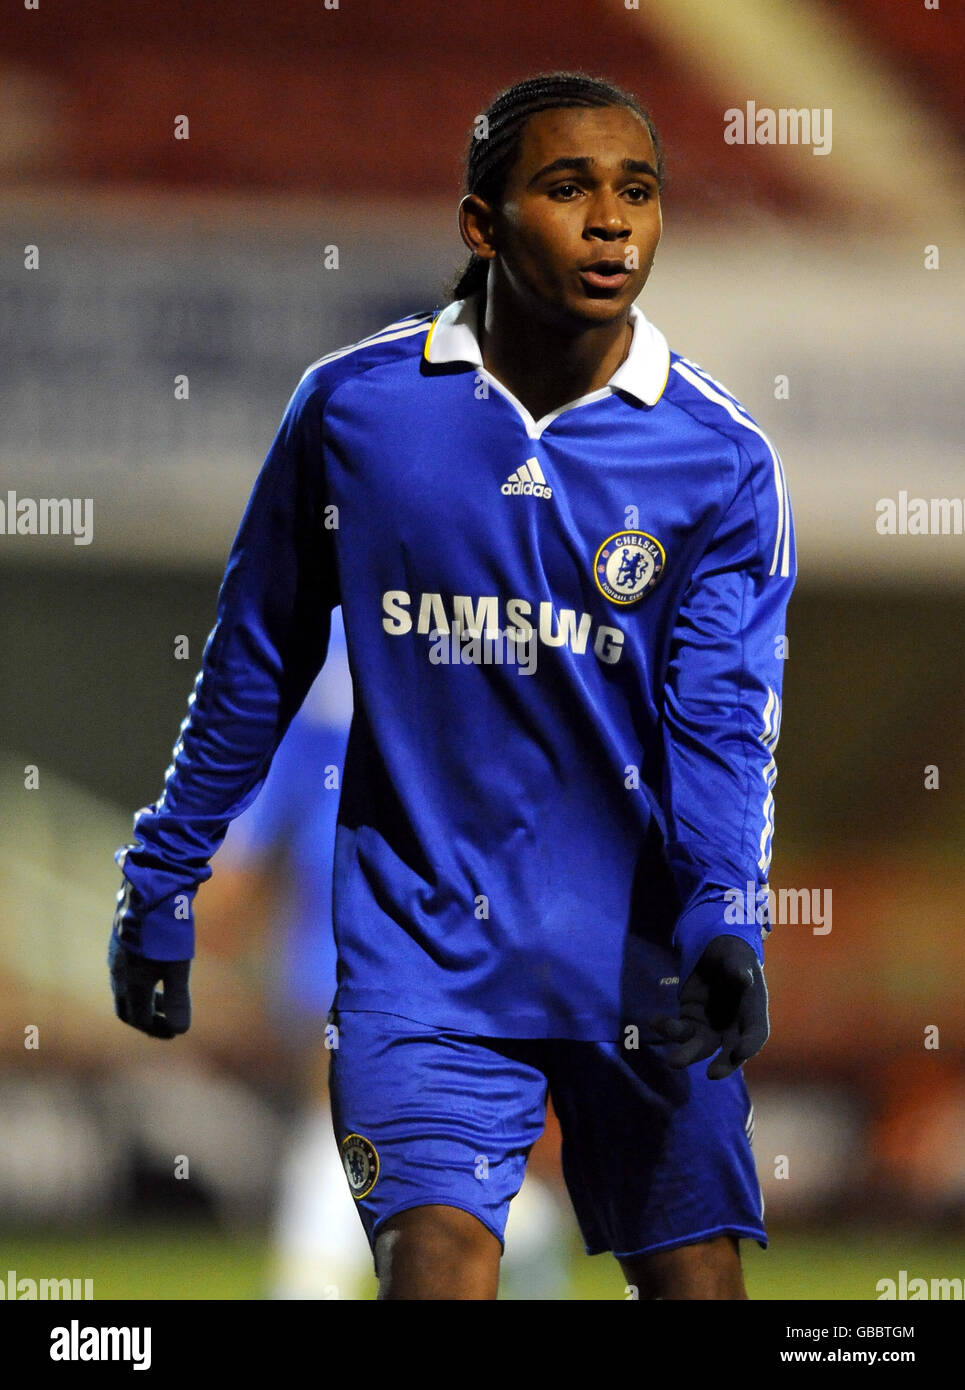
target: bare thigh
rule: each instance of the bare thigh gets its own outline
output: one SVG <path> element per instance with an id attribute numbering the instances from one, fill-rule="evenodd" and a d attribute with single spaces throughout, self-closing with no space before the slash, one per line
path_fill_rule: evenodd
<path id="1" fill-rule="evenodd" d="M 620 1261 L 627 1283 L 637 1288 L 639 1299 L 694 1300 L 747 1300 L 740 1259 L 738 1239 L 729 1235 L 723 1235 L 710 1240 Z"/>
<path id="2" fill-rule="evenodd" d="M 375 1264 L 379 1285 L 378 1300 L 492 1300 L 497 1298 L 501 1249 L 499 1241 L 478 1219 L 462 1209 L 441 1205 L 427 1205 L 408 1209 L 385 1222 L 375 1239 Z"/>

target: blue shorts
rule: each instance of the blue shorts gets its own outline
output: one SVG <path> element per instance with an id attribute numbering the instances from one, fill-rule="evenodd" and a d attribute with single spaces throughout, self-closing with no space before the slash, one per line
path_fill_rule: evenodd
<path id="1" fill-rule="evenodd" d="M 330 1075 L 333 1121 L 350 1187 L 371 1245 L 385 1220 L 411 1207 L 441 1204 L 468 1210 L 502 1242 L 510 1203 L 522 1184 L 528 1153 L 544 1129 L 547 1095 L 551 1096 L 561 1129 L 563 1175 L 589 1255 L 610 1251 L 622 1258 L 695 1242 L 726 1233 L 766 1243 L 762 1195 L 751 1151 L 752 1109 L 741 1072 L 719 1082 L 706 1079 L 707 1060 L 681 1071 L 670 1068 L 663 1059 L 673 1044 L 642 1042 L 636 1051 L 617 1044 L 550 1039 L 499 1039 L 439 1029 L 394 1015 L 354 1011 L 331 1014 L 339 1029 Z"/>

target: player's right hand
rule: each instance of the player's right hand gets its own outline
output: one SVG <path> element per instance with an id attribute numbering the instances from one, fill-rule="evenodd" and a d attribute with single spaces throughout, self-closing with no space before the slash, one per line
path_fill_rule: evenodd
<path id="1" fill-rule="evenodd" d="M 168 1039 L 188 1031 L 191 1018 L 191 1008 L 188 984 L 191 961 L 156 961 L 135 954 L 122 945 L 112 932 L 108 956 L 115 1011 L 119 1019 L 153 1037 Z"/>

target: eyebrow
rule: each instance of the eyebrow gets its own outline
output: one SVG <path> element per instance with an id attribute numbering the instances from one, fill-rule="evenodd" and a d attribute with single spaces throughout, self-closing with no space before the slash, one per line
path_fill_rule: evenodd
<path id="1" fill-rule="evenodd" d="M 539 180 L 549 174 L 565 170 L 578 170 L 582 172 L 589 172 L 596 161 L 586 156 L 562 156 L 543 167 L 532 177 L 527 186 L 531 187 Z M 626 172 L 648 175 L 656 179 L 656 171 L 648 161 L 625 158 L 620 166 Z"/>

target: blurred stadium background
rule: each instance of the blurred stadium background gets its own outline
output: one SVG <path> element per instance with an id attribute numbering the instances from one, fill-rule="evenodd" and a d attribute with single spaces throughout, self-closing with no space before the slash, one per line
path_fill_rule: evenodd
<path id="1" fill-rule="evenodd" d="M 754 1298 L 873 1298 L 878 1278 L 965 1276 L 965 734 L 965 536 L 878 534 L 875 502 L 899 496 L 965 498 L 962 440 L 963 27 L 955 8 L 887 0 L 652 0 L 558 0 L 551 12 L 497 0 L 475 10 L 430 0 L 137 5 L 95 0 L 82 6 L 12 11 L 0 43 L 0 298 L 4 322 L 0 402 L 1 496 L 93 498 L 94 539 L 0 535 L 0 645 L 8 675 L 0 688 L 0 1270 L 94 1278 L 98 1298 L 264 1298 L 272 1288 L 272 1209 L 304 1070 L 266 989 L 274 953 L 269 903 L 254 901 L 234 937 L 221 918 L 206 938 L 202 889 L 192 1033 L 162 1048 L 114 1021 L 103 956 L 118 878 L 111 853 L 128 838 L 133 810 L 156 797 L 211 622 L 221 569 L 249 490 L 293 387 L 310 361 L 405 314 L 443 304 L 443 283 L 465 260 L 454 219 L 471 122 L 499 88 L 534 71 L 576 67 L 631 87 L 651 110 L 668 152 L 664 240 L 641 306 L 675 347 L 727 383 L 782 448 L 796 517 L 801 577 L 791 608 L 772 886 L 817 893 L 832 930 L 798 921 L 776 927 L 768 948 L 773 1040 L 747 1070 L 773 1248 L 745 1253 Z M 832 110 L 833 150 L 724 143 L 725 110 L 759 106 Z M 585 1258 L 566 1216 L 556 1237 L 565 1276 L 554 1297 L 623 1297 L 617 1265 Z M 172 1177 L 177 1154 L 191 1155 L 190 1182 Z M 189 117 L 189 139 L 175 139 L 176 117 Z M 525 1280 L 509 1294 L 540 1296 Z"/>

